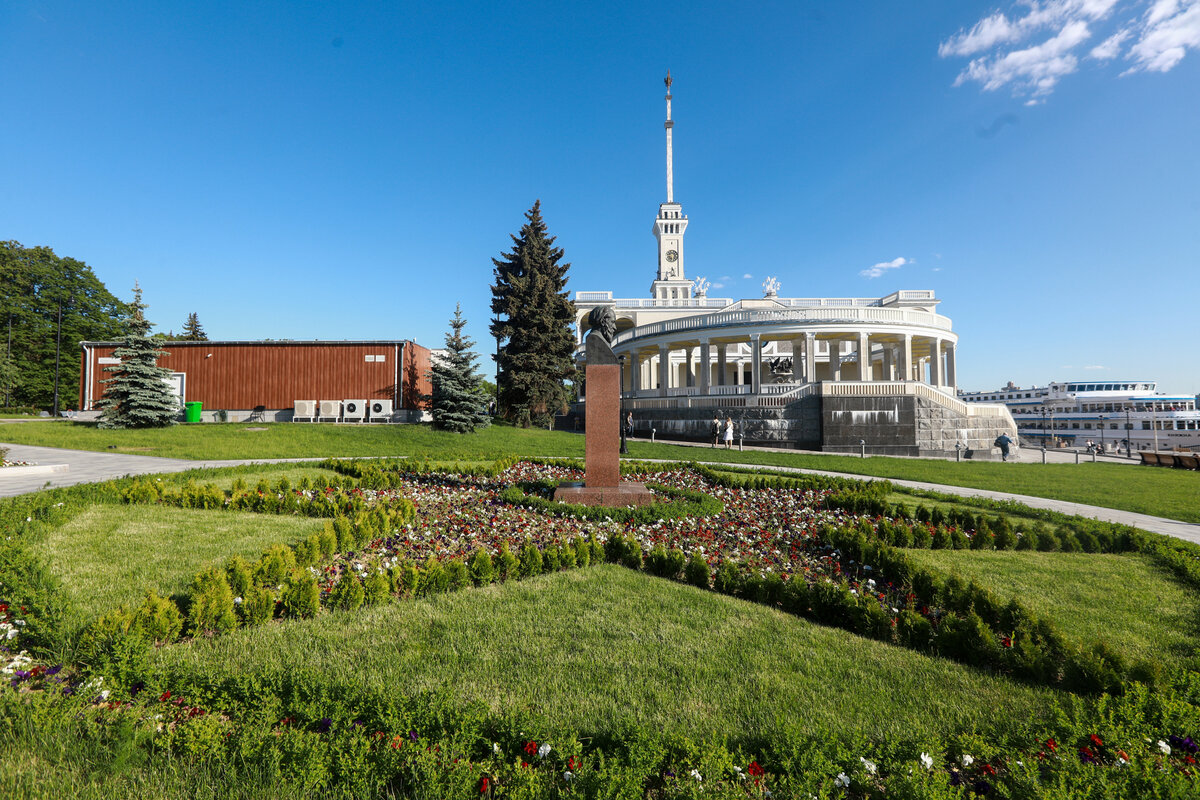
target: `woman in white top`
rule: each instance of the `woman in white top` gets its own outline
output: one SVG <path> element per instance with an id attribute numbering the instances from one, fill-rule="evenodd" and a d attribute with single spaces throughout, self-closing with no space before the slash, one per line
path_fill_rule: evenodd
<path id="1" fill-rule="evenodd" d="M 733 431 L 734 433 L 732 418 L 726 417 L 723 435 L 723 439 L 726 449 L 730 449 L 733 441 Z"/>

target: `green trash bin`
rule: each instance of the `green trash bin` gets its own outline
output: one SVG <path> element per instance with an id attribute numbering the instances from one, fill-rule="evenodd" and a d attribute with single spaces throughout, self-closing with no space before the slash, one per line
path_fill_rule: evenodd
<path id="1" fill-rule="evenodd" d="M 185 403 L 185 422 L 192 423 L 201 422 L 202 402 L 196 401 Z"/>

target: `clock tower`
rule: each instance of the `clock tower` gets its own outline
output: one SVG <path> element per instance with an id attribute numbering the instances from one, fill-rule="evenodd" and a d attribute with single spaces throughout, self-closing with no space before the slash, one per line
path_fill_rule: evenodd
<path id="1" fill-rule="evenodd" d="M 665 129 L 666 137 L 666 202 L 661 204 L 652 230 L 658 244 L 658 262 L 657 277 L 651 287 L 652 297 L 658 300 L 687 299 L 692 296 L 692 283 L 685 277 L 683 240 L 688 221 L 679 204 L 673 201 L 673 166 L 672 133 L 674 123 L 671 118 L 672 80 L 669 70 L 665 82 L 667 88 Z"/>

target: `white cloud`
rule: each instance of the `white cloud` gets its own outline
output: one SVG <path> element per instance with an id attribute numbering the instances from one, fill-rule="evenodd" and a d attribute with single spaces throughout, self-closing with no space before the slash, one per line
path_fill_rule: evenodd
<path id="1" fill-rule="evenodd" d="M 943 267 L 934 267 L 930 269 L 933 272 L 938 272 L 942 271 Z"/>
<path id="2" fill-rule="evenodd" d="M 888 270 L 895 269 L 912 262 L 904 257 L 899 257 L 887 262 L 881 262 L 859 272 L 860 276 L 866 277 L 872 279 L 880 277 L 885 274 Z"/>
<path id="3" fill-rule="evenodd" d="M 731 276 L 727 275 L 724 275 L 719 278 L 720 281 L 727 281 L 731 280 Z"/>
<path id="4" fill-rule="evenodd" d="M 1098 370 L 1108 370 L 1109 368 L 1105 366 L 1099 365 L 1089 365 L 1082 368 L 1085 370 L 1089 370 L 1093 371 Z"/>
<path id="5" fill-rule="evenodd" d="M 1145 17 L 1145 25 L 1137 42 L 1132 45 L 1128 57 L 1135 62 L 1128 72 L 1143 71 L 1168 72 L 1181 61 L 1189 48 L 1200 49 L 1200 0 L 1157 0 Z"/>
<path id="6" fill-rule="evenodd" d="M 1049 93 L 1062 77 L 1076 71 L 1078 59 L 1070 52 L 1091 36 L 1087 23 L 1079 20 L 1067 23 L 1056 35 L 1042 43 L 1022 50 L 1015 50 L 993 58 L 973 59 L 955 81 L 956 87 L 968 81 L 978 81 L 985 90 L 991 91 L 1013 83 L 1018 89 L 1031 92 L 1035 97 Z"/>
<path id="7" fill-rule="evenodd" d="M 725 284 L 721 282 L 716 282 L 711 284 L 711 289 L 721 289 L 725 287 Z"/>
<path id="8" fill-rule="evenodd" d="M 1026 97 L 1025 105 L 1040 105 L 1063 78 L 1079 70 L 1081 56 L 1103 65 L 1122 57 L 1133 64 L 1121 74 L 1170 71 L 1192 50 L 1200 49 L 1200 0 L 1013 0 L 1009 11 L 994 10 L 967 29 L 962 29 L 938 45 L 938 54 L 943 58 L 971 58 L 953 82 L 955 86 L 977 81 L 986 92 L 1008 87 L 1016 97 Z M 1098 33 L 1106 37 L 1083 55 L 1081 47 Z M 1048 30 L 1053 34 L 1039 42 L 1037 37 Z"/>
<path id="9" fill-rule="evenodd" d="M 1109 37 L 1090 51 L 1089 57 L 1101 61 L 1107 61 L 1112 59 L 1119 55 L 1121 45 L 1131 34 L 1130 30 L 1126 29 L 1118 32 Z"/>
<path id="10" fill-rule="evenodd" d="M 751 279 L 754 277 L 749 273 L 745 273 L 742 277 L 744 278 L 742 279 Z"/>

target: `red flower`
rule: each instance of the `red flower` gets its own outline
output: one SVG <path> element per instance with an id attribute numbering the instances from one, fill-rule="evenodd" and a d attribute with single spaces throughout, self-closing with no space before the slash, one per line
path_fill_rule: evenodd
<path id="1" fill-rule="evenodd" d="M 996 775 L 996 770 L 992 765 L 988 763 L 984 763 L 980 768 L 983 773 L 989 775 Z"/>
<path id="2" fill-rule="evenodd" d="M 748 772 L 751 776 L 758 777 L 762 776 L 766 771 L 758 764 L 756 760 L 752 760 L 747 769 Z"/>
<path id="3" fill-rule="evenodd" d="M 575 759 L 572 755 L 568 760 L 567 765 L 569 769 L 574 770 L 576 765 Z"/>
<path id="4" fill-rule="evenodd" d="M 170 699 L 172 695 L 170 691 L 165 691 L 160 695 L 159 700 L 161 702 L 165 702 Z"/>
<path id="5" fill-rule="evenodd" d="M 392 749 L 400 749 L 404 745 L 404 740 L 402 735 L 397 735 L 392 738 L 390 745 Z"/>
<path id="6" fill-rule="evenodd" d="M 479 793 L 484 794 L 488 793 L 490 786 L 490 781 L 487 776 L 483 776 L 481 780 Z"/>
<path id="7" fill-rule="evenodd" d="M 536 754 L 538 748 L 535 740 L 529 740 L 524 746 L 524 752 L 530 755 Z"/>
<path id="8" fill-rule="evenodd" d="M 1097 747 L 1103 747 L 1103 742 L 1101 738 L 1095 734 L 1091 734 L 1089 738 L 1093 745 Z"/>
<path id="9" fill-rule="evenodd" d="M 1046 740 L 1045 745 L 1052 751 L 1057 751 L 1057 745 L 1054 739 L 1050 738 L 1050 739 Z"/>
<path id="10" fill-rule="evenodd" d="M 1001 643 L 1003 647 L 1010 648 L 1012 645 L 1012 641 L 1010 637 L 1005 636 L 1001 638 Z"/>

